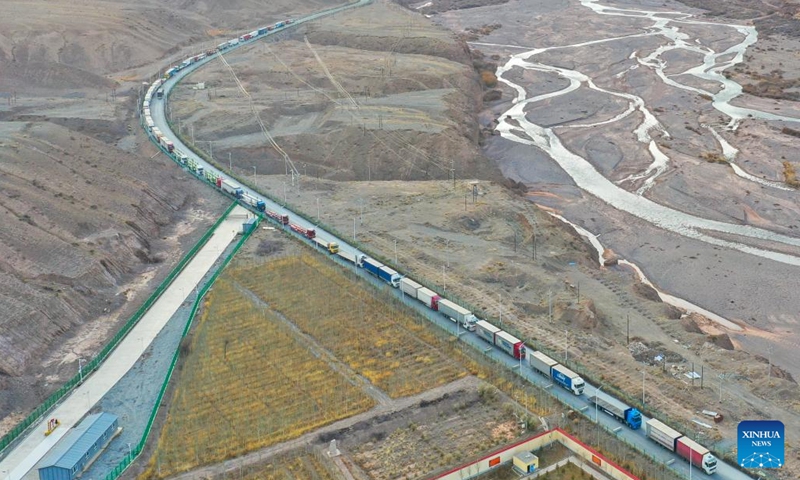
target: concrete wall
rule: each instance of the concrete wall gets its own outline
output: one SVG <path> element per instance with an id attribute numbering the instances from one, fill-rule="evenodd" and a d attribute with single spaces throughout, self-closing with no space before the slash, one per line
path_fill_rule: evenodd
<path id="1" fill-rule="evenodd" d="M 577 456 L 594 465 L 615 480 L 640 480 L 604 457 L 594 450 L 560 429 L 556 428 L 539 434 L 498 450 L 477 460 L 432 477 L 431 480 L 466 480 L 488 471 L 502 464 L 512 461 L 514 455 L 524 451 L 533 451 L 558 440 Z"/>

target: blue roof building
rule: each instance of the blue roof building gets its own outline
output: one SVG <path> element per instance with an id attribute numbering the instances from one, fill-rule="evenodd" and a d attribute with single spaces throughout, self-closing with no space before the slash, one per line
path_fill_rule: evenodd
<path id="1" fill-rule="evenodd" d="M 71 480 L 81 473 L 92 462 L 115 435 L 118 427 L 118 417 L 112 414 L 104 412 L 87 416 L 84 420 L 65 435 L 44 458 L 38 471 L 40 480 Z"/>

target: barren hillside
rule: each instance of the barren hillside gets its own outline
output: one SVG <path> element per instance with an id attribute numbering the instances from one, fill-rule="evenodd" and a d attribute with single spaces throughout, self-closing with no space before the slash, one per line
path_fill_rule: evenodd
<path id="1" fill-rule="evenodd" d="M 77 358 L 90 359 L 224 209 L 227 201 L 186 176 L 152 146 L 143 135 L 134 111 L 139 87 L 143 81 L 189 51 L 196 51 L 248 28 L 342 3 L 322 0 L 305 2 L 238 0 L 224 2 L 183 1 L 166 3 L 151 1 L 4 1 L 0 26 L 0 213 L 5 223 L 0 232 L 0 378 L 0 434 L 5 432 L 77 370 Z"/>
<path id="2" fill-rule="evenodd" d="M 222 2 L 195 0 L 182 0 L 175 2 L 112 0 L 11 0 L 3 2 L 3 15 L 0 22 L 0 93 L 29 92 L 45 93 L 49 90 L 80 88 L 109 89 L 115 84 L 109 78 L 114 74 L 135 67 L 140 67 L 180 52 L 182 48 L 194 45 L 216 45 L 215 40 L 269 22 L 346 2 L 331 0 L 306 0 L 302 2 L 247 0 L 233 0 Z"/>
<path id="3" fill-rule="evenodd" d="M 453 168 L 457 177 L 500 178 L 496 167 L 478 150 L 479 128 L 476 118 L 484 91 L 465 44 L 444 28 L 433 26 L 427 19 L 388 2 L 379 2 L 296 30 L 290 39 L 277 44 L 261 42 L 226 56 L 231 68 L 253 99 L 253 104 L 279 146 L 289 154 L 300 173 L 339 180 L 363 180 L 449 178 Z M 181 125 L 185 139 L 193 135 L 197 145 L 225 163 L 229 155 L 233 164 L 251 172 L 254 165 L 259 173 L 285 173 L 284 158 L 268 145 L 244 95 L 238 89 L 230 70 L 220 62 L 196 72 L 172 95 L 173 121 Z M 205 82 L 207 90 L 193 90 L 193 83 Z"/>

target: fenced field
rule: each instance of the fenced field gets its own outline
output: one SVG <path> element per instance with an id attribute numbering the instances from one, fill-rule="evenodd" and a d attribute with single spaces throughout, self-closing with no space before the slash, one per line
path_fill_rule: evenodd
<path id="1" fill-rule="evenodd" d="M 231 275 L 240 285 L 252 292 L 286 317 L 350 367 L 393 398 L 411 395 L 451 382 L 467 374 L 467 369 L 448 355 L 441 347 L 442 340 L 432 330 L 426 321 L 420 321 L 394 303 L 361 287 L 350 278 L 346 272 L 309 255 L 302 255 L 280 259 L 261 266 L 235 269 Z"/>
<path id="2" fill-rule="evenodd" d="M 375 401 L 336 372 L 293 336 L 289 328 L 270 311 L 256 304 L 238 289 L 231 280 L 223 275 L 214 286 L 193 338 L 182 346 L 186 357 L 180 375 L 174 400 L 171 406 L 155 452 L 144 478 L 161 478 L 204 464 L 211 464 L 266 446 L 290 439 L 329 423 L 369 409 Z"/>

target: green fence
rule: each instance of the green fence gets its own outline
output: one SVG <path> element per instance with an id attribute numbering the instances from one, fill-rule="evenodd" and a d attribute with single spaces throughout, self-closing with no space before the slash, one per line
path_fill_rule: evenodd
<path id="1" fill-rule="evenodd" d="M 82 378 L 96 370 L 126 335 L 138 322 L 142 317 L 156 301 L 188 263 L 205 244 L 219 225 L 228 215 L 237 204 L 233 202 L 226 211 L 205 233 L 200 239 L 183 257 L 137 311 L 131 317 L 106 345 L 91 361 L 84 365 L 82 374 L 77 374 L 70 379 L 60 388 L 52 394 L 30 414 L 0 439 L 0 453 L 31 426 L 37 422 L 68 393 L 81 382 Z"/>
<path id="2" fill-rule="evenodd" d="M 144 449 L 148 437 L 151 431 L 163 398 L 180 355 L 180 345 L 176 349 L 167 373 L 163 382 L 145 429 L 139 442 L 136 446 L 130 449 L 129 454 L 125 456 L 121 462 L 110 472 L 106 475 L 105 480 L 114 480 L 120 477 L 122 474 L 133 462 Z M 256 229 L 254 228 L 243 235 L 239 241 L 217 270 L 199 291 L 196 297 L 191 311 L 187 319 L 181 338 L 182 339 L 188 334 L 194 318 L 201 303 L 204 296 L 213 285 L 218 277 L 224 270 L 238 251 Z M 259 222 L 264 218 L 259 216 L 257 221 L 256 228 Z"/>

